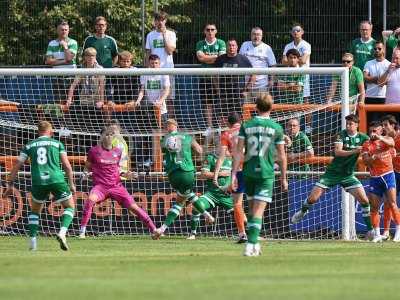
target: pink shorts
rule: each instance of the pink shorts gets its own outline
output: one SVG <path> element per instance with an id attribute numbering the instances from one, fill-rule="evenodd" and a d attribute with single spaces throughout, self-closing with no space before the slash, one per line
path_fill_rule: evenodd
<path id="1" fill-rule="evenodd" d="M 110 188 L 100 184 L 96 185 L 91 189 L 90 194 L 96 194 L 98 199 L 97 203 L 99 203 L 103 201 L 108 198 L 110 198 L 116 201 L 122 206 L 125 208 L 129 208 L 134 202 L 133 198 L 122 184 Z"/>

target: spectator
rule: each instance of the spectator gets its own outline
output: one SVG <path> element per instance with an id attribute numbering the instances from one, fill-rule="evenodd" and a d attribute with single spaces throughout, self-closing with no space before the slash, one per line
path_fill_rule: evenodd
<path id="1" fill-rule="evenodd" d="M 388 67 L 384 73 L 378 80 L 378 85 L 387 85 L 386 95 L 386 99 L 385 104 L 400 104 L 400 50 L 394 50 L 393 55 L 391 63 Z"/>
<path id="2" fill-rule="evenodd" d="M 369 61 L 365 64 L 363 73 L 366 84 L 366 95 L 365 104 L 382 104 L 385 102 L 386 90 L 386 86 L 382 86 L 378 85 L 378 80 L 383 74 L 387 69 L 391 62 L 385 59 L 385 48 L 383 42 L 377 41 L 375 45 L 374 52 L 375 59 Z"/>
<path id="3" fill-rule="evenodd" d="M 146 38 L 146 66 L 149 62 L 149 56 L 152 54 L 156 54 L 160 59 L 160 68 L 174 68 L 173 54 L 176 49 L 176 35 L 174 31 L 168 30 L 167 31 L 166 24 L 168 16 L 165 12 L 156 12 L 154 15 L 154 25 L 155 29 L 148 34 Z"/>
<path id="4" fill-rule="evenodd" d="M 300 131 L 300 122 L 298 118 L 293 118 L 288 121 L 286 128 L 287 133 L 291 141 L 287 147 L 287 151 L 288 169 L 292 171 L 310 171 L 310 166 L 307 164 L 301 163 L 301 160 L 314 155 L 314 151 L 311 143 L 309 139 L 306 134 Z"/>
<path id="5" fill-rule="evenodd" d="M 382 31 L 382 36 L 386 46 L 386 58 L 391 61 L 392 56 L 395 48 L 397 48 L 399 46 L 400 36 L 399 38 L 400 32 L 400 26 L 393 31 L 391 30 Z"/>
<path id="6" fill-rule="evenodd" d="M 343 67 L 349 67 L 349 97 L 354 97 L 358 95 L 358 103 L 364 103 L 365 97 L 364 79 L 362 71 L 357 67 L 352 65 L 354 62 L 352 53 L 344 53 L 342 57 L 342 63 Z M 332 82 L 329 90 L 327 96 L 327 102 L 330 103 L 335 95 L 337 87 L 339 80 L 340 80 L 338 76 L 333 76 Z"/>
<path id="7" fill-rule="evenodd" d="M 77 76 L 68 91 L 68 98 L 66 104 L 69 108 L 72 125 L 73 128 L 81 128 L 81 122 L 83 121 L 85 128 L 83 129 L 90 129 L 95 131 L 104 126 L 102 108 L 105 102 L 104 95 L 104 76 L 96 76 Z M 89 47 L 83 51 L 83 68 L 103 68 L 96 62 L 96 49 Z M 79 100 L 74 102 L 74 91 L 78 88 L 79 94 Z"/>
<path id="8" fill-rule="evenodd" d="M 350 52 L 353 56 L 355 61 L 353 65 L 361 70 L 363 70 L 366 62 L 370 60 L 374 59 L 374 53 L 375 41 L 372 37 L 372 25 L 370 21 L 362 21 L 359 28 L 360 30 L 360 38 L 354 39 L 351 43 Z"/>
<path id="9" fill-rule="evenodd" d="M 168 75 L 145 75 L 140 77 L 140 84 L 141 86 L 138 97 L 136 101 L 132 101 L 126 104 L 128 108 L 136 108 L 140 106 L 141 102 L 146 94 L 146 99 L 149 104 L 154 107 L 155 111 L 152 115 L 158 115 L 158 109 L 161 116 L 161 120 L 164 125 L 167 119 L 168 119 L 166 103 L 166 99 L 170 91 L 170 84 Z M 160 59 L 157 55 L 153 54 L 149 56 L 149 68 L 160 68 Z M 153 111 L 153 109 L 144 108 L 148 111 Z M 148 120 L 147 118 L 142 121 L 147 122 Z M 162 125 L 158 123 L 158 127 L 161 127 Z M 150 116 L 150 120 L 155 118 Z"/>
<path id="10" fill-rule="evenodd" d="M 304 30 L 300 24 L 296 24 L 291 30 L 291 34 L 293 38 L 293 41 L 285 46 L 283 53 L 282 64 L 289 65 L 288 54 L 287 52 L 291 49 L 296 49 L 300 55 L 298 61 L 298 65 L 301 67 L 310 67 L 311 44 L 302 39 L 304 34 Z M 310 82 L 309 75 L 305 75 L 304 78 L 303 96 L 305 99 L 306 104 L 310 95 Z"/>
<path id="11" fill-rule="evenodd" d="M 275 56 L 271 47 L 262 41 L 263 35 L 263 30 L 259 27 L 254 27 L 251 31 L 251 41 L 247 41 L 243 43 L 240 49 L 239 53 L 247 57 L 251 63 L 254 68 L 261 68 L 276 67 L 276 61 Z M 268 75 L 257 75 L 254 85 L 251 90 L 251 96 L 255 96 L 256 93 L 268 91 L 268 86 L 272 86 L 272 84 L 269 84 Z"/>
<path id="12" fill-rule="evenodd" d="M 116 41 L 114 38 L 105 34 L 107 29 L 107 22 L 105 18 L 99 15 L 95 20 L 95 34 L 87 37 L 84 42 L 83 47 L 84 50 L 90 47 L 95 48 L 97 52 L 97 56 L 96 58 L 98 63 L 105 68 L 111 68 L 112 66 L 117 64 L 118 58 L 118 49 Z"/>
<path id="13" fill-rule="evenodd" d="M 116 76 L 111 79 L 112 90 L 111 88 L 112 99 L 114 100 L 108 102 L 108 104 L 125 104 L 132 101 L 137 98 L 137 91 L 139 86 L 138 77 L 136 76 Z M 137 69 L 132 66 L 133 55 L 128 51 L 123 51 L 119 53 L 118 64 L 118 68 Z"/>
<path id="14" fill-rule="evenodd" d="M 275 97 L 277 103 L 299 104 L 303 103 L 304 98 L 303 96 L 304 80 L 304 75 L 300 74 L 294 74 L 290 75 L 283 75 L 278 77 L 277 86 L 277 90 L 285 92 L 277 97 Z M 292 48 L 287 51 L 285 57 L 286 63 L 289 68 L 299 68 L 299 63 L 301 55 L 298 50 Z"/>
<path id="15" fill-rule="evenodd" d="M 49 42 L 46 54 L 46 59 L 45 64 L 51 66 L 55 68 L 76 68 L 76 58 L 78 47 L 77 41 L 73 39 L 69 38 L 69 25 L 66 21 L 62 21 L 57 27 L 57 39 L 53 40 Z"/>
<path id="16" fill-rule="evenodd" d="M 171 30 L 167 30 L 166 24 L 168 17 L 167 13 L 163 12 L 156 12 L 154 15 L 154 25 L 155 29 L 148 34 L 146 38 L 146 65 L 148 66 L 148 61 L 149 55 L 153 54 L 157 55 L 160 59 L 160 68 L 174 68 L 173 54 L 176 49 L 176 36 L 175 32 Z M 170 83 L 170 93 L 168 97 L 172 101 L 168 101 L 167 105 L 170 116 L 174 111 L 174 107 L 172 103 L 175 98 L 175 83 L 174 76 L 170 75 L 169 77 Z"/>
<path id="17" fill-rule="evenodd" d="M 240 76 L 232 75 L 228 75 L 224 76 L 220 76 L 217 80 L 217 89 L 220 96 L 219 106 L 217 110 L 218 116 L 222 118 L 227 117 L 228 113 L 234 112 L 241 113 L 241 101 L 243 93 L 248 92 L 251 88 L 255 80 L 255 76 L 249 76 L 244 85 L 244 87 Z M 215 61 L 214 66 L 218 68 L 251 68 L 252 64 L 247 57 L 238 53 L 238 45 L 235 39 L 231 38 L 228 41 L 227 53 L 217 57 Z"/>
<path id="18" fill-rule="evenodd" d="M 66 21 L 62 21 L 57 27 L 57 39 L 50 41 L 47 48 L 45 64 L 53 67 L 54 68 L 76 68 L 76 58 L 78 47 L 76 40 L 69 38 L 69 25 Z M 42 108 L 45 118 L 57 127 L 62 125 L 61 119 L 62 113 L 59 106 L 59 101 L 65 99 L 68 87 L 72 83 L 66 77 L 56 76 L 52 78 L 53 93 L 55 102 L 44 105 L 45 109 Z"/>
<path id="19" fill-rule="evenodd" d="M 216 58 L 221 55 L 226 53 L 226 45 L 224 41 L 220 39 L 216 38 L 217 30 L 216 25 L 212 23 L 207 23 L 204 27 L 203 32 L 206 38 L 196 43 L 196 54 L 197 58 L 203 67 L 212 67 L 215 62 Z M 213 106 L 216 96 L 216 92 L 213 80 L 211 77 L 201 77 L 199 82 L 200 86 L 200 97 L 205 99 L 206 108 L 205 112 L 208 127 L 204 135 L 208 136 L 211 134 L 211 130 L 213 117 Z"/>

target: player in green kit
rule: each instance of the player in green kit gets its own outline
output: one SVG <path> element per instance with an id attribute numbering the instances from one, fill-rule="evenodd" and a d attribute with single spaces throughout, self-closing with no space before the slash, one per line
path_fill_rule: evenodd
<path id="1" fill-rule="evenodd" d="M 275 156 L 281 171 L 280 181 L 281 179 L 282 190 L 287 190 L 288 184 L 286 176 L 287 164 L 283 131 L 282 127 L 277 123 L 270 119 L 270 113 L 272 109 L 273 101 L 271 95 L 267 94 L 262 94 L 257 97 L 256 102 L 257 116 L 243 123 L 242 123 L 238 137 L 237 151 L 234 152 L 234 158 L 232 176 L 232 186 L 234 190 L 237 186 L 237 173 L 245 149 L 243 170 L 245 189 L 250 208 L 247 225 L 248 231 L 248 241 L 245 248 L 244 256 L 259 256 L 261 253 L 261 249 L 258 239 L 262 224 L 262 218 L 268 202 L 272 203 L 272 195 L 275 176 L 274 171 Z"/>
<path id="2" fill-rule="evenodd" d="M 193 190 L 195 182 L 195 169 L 192 157 L 192 147 L 200 156 L 203 152 L 202 147 L 189 135 L 178 131 L 178 123 L 173 119 L 169 119 L 166 121 L 167 133 L 161 140 L 161 146 L 165 162 L 165 172 L 167 173 L 169 182 L 177 194 L 177 201 L 168 212 L 165 222 L 161 227 L 154 230 L 153 235 L 153 239 L 158 239 L 179 215 L 186 201 L 191 201 L 196 208 L 195 203 L 198 199 Z M 211 224 L 214 220 L 208 212 L 202 213 Z"/>
<path id="3" fill-rule="evenodd" d="M 193 204 L 194 208 L 192 213 L 191 224 L 191 233 L 188 239 L 192 240 L 196 239 L 197 229 L 199 225 L 200 215 L 216 207 L 222 207 L 229 211 L 233 211 L 233 201 L 228 191 L 231 184 L 231 179 L 232 161 L 230 157 L 226 157 L 222 163 L 218 176 L 218 186 L 215 185 L 213 181 L 216 164 L 218 157 L 214 154 L 208 154 L 204 162 L 202 168 L 202 177 L 206 179 L 206 192 L 197 199 Z"/>
<path id="4" fill-rule="evenodd" d="M 32 196 L 32 203 L 31 212 L 28 217 L 29 222 L 30 250 L 37 250 L 37 236 L 39 225 L 39 216 L 43 207 L 44 202 L 48 200 L 50 192 L 53 196 L 55 201 L 62 204 L 64 211 L 61 220 L 61 227 L 56 236 L 60 244 L 60 248 L 65 251 L 69 249 L 66 240 L 66 233 L 72 221 L 74 214 L 74 204 L 72 195 L 76 190 L 73 178 L 73 173 L 63 144 L 59 141 L 52 138 L 53 131 L 52 126 L 48 121 L 39 121 L 38 128 L 39 137 L 27 143 L 21 152 L 15 165 L 10 173 L 8 187 L 4 195 L 11 195 L 13 186 L 19 170 L 23 165 L 27 159 L 30 159 L 31 169 L 32 186 L 31 190 Z M 68 177 L 69 185 L 66 182 L 60 165 L 61 163 Z"/>
<path id="5" fill-rule="evenodd" d="M 368 237 L 373 235 L 370 217 L 370 204 L 364 189 L 360 181 L 355 177 L 354 172 L 363 143 L 369 139 L 368 135 L 358 132 L 359 117 L 353 114 L 351 114 L 345 117 L 346 121 L 346 129 L 341 131 L 336 140 L 334 152 L 334 158 L 331 163 L 327 166 L 326 170 L 314 187 L 308 197 L 302 205 L 302 208 L 293 215 L 291 221 L 294 224 L 300 222 L 307 213 L 312 205 L 317 202 L 322 195 L 326 190 L 339 184 L 348 192 L 358 200 L 362 208 L 362 212 L 363 218 L 368 230 Z"/>

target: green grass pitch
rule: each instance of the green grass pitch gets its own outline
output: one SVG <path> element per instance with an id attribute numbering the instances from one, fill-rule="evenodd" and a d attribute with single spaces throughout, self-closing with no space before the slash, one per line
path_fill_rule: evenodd
<path id="1" fill-rule="evenodd" d="M 261 257 L 241 257 L 243 245 L 234 244 L 232 240 L 204 238 L 193 241 L 188 241 L 182 238 L 165 238 L 159 241 L 154 241 L 144 237 L 112 237 L 88 238 L 84 241 L 69 237 L 70 252 L 62 252 L 54 238 L 39 237 L 38 251 L 30 253 L 27 249 L 27 239 L 22 237 L 0 237 L 0 299 L 32 299 L 51 300 L 66 299 L 70 300 L 87 299 L 93 300 L 104 299 L 185 299 L 189 300 L 204 299 L 305 299 L 309 300 L 314 299 L 364 299 L 399 299 L 398 283 L 400 276 L 400 245 L 390 242 L 375 244 L 360 242 L 322 241 L 296 242 L 262 241 L 263 253 Z"/>

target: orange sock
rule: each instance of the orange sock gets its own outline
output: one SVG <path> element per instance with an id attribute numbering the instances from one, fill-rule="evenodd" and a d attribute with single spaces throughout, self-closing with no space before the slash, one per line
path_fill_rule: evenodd
<path id="1" fill-rule="evenodd" d="M 245 221 L 245 217 L 241 203 L 238 203 L 234 205 L 234 216 L 235 222 L 239 232 L 239 234 L 245 233 L 245 224 L 244 226 Z"/>
<path id="2" fill-rule="evenodd" d="M 400 225 L 400 213 L 398 207 L 397 209 L 397 205 L 390 205 L 390 208 L 393 219 L 396 225 Z"/>
<path id="3" fill-rule="evenodd" d="M 390 205 L 385 201 L 384 205 L 383 220 L 383 225 L 384 231 L 389 231 L 390 227 L 390 223 L 392 219 L 392 211 Z"/>
<path id="4" fill-rule="evenodd" d="M 380 223 L 380 219 L 379 212 L 375 211 L 371 211 L 370 214 L 372 227 L 374 228 L 378 228 Z"/>

